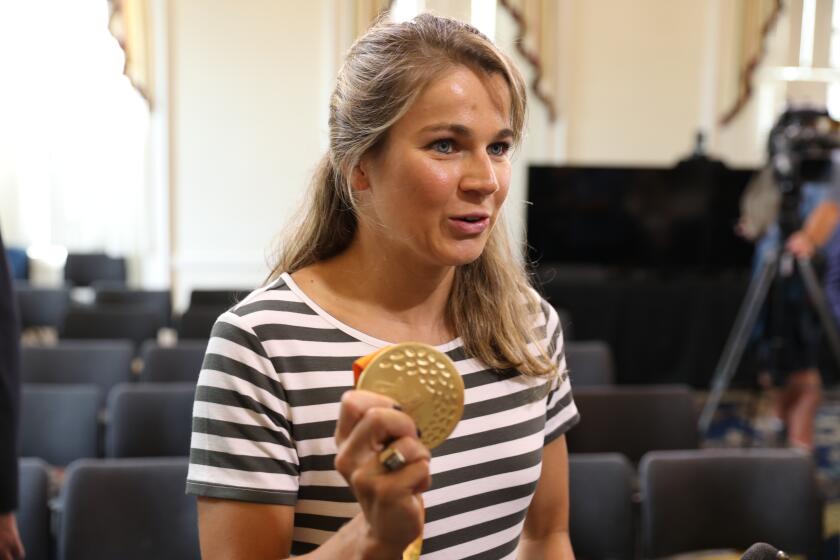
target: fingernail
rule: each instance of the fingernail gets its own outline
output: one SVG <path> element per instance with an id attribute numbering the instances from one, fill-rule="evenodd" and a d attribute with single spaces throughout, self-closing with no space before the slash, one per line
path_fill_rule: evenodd
<path id="1" fill-rule="evenodd" d="M 395 410 L 401 411 L 404 409 L 398 404 L 394 403 L 392 406 Z"/>

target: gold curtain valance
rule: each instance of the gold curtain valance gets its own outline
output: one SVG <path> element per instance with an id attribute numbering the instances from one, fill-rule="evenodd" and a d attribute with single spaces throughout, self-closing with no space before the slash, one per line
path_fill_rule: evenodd
<path id="1" fill-rule="evenodd" d="M 737 97 L 731 104 L 730 108 L 720 117 L 720 125 L 725 126 L 731 123 L 746 105 L 752 96 L 754 75 L 766 52 L 766 44 L 767 38 L 778 20 L 783 7 L 783 0 L 742 0 L 738 5 L 740 21 L 740 53 L 737 60 L 738 68 L 738 80 Z"/>
<path id="2" fill-rule="evenodd" d="M 111 12 L 109 27 L 112 34 L 117 40 L 125 54 L 125 61 L 124 74 L 128 77 L 132 84 L 148 103 L 151 109 L 153 102 L 152 96 L 153 88 L 153 56 L 149 6 L 147 0 L 110 0 Z"/>
<path id="3" fill-rule="evenodd" d="M 354 36 L 357 38 L 363 34 L 383 13 L 389 10 L 392 4 L 393 0 L 355 0 L 354 5 Z"/>
<path id="4" fill-rule="evenodd" d="M 557 0 L 499 0 L 499 4 L 512 16 L 517 25 L 516 48 L 534 69 L 534 77 L 530 85 L 537 99 L 545 105 L 550 121 L 554 122 L 558 116 L 555 102 L 556 94 L 558 47 L 556 39 L 557 33 L 556 29 L 558 4 Z"/>

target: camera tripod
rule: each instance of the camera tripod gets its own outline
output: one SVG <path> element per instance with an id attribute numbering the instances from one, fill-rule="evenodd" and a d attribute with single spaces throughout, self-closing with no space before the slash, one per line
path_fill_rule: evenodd
<path id="1" fill-rule="evenodd" d="M 713 375 L 710 392 L 700 416 L 698 427 L 701 435 L 707 433 L 724 392 L 728 389 L 759 316 L 761 310 L 767 302 L 771 286 L 782 276 L 787 277 L 797 273 L 802 280 L 809 303 L 817 315 L 835 360 L 840 366 L 840 335 L 832 315 L 828 308 L 826 296 L 821 287 L 811 262 L 808 258 L 797 258 L 788 251 L 777 248 L 763 254 L 759 272 L 751 281 L 744 299 Z"/>

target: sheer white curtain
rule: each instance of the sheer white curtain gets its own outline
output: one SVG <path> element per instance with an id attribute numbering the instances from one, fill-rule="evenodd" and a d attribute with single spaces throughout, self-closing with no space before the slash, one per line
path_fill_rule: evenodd
<path id="1" fill-rule="evenodd" d="M 0 75 L 4 76 L 0 90 L 0 223 L 8 243 L 23 246 L 62 245 L 73 251 L 103 251 L 133 257 L 147 253 L 151 240 L 151 205 L 147 187 L 149 111 L 145 102 L 122 73 L 124 59 L 121 49 L 108 30 L 108 6 L 106 0 L 71 2 L 64 0 L 42 0 L 38 2 L 18 1 L 0 3 Z"/>

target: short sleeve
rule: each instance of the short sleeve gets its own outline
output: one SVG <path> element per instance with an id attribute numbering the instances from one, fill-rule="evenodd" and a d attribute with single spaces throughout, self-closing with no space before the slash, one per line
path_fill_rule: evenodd
<path id="1" fill-rule="evenodd" d="M 558 315 L 555 309 L 542 299 L 541 305 L 545 319 L 546 347 L 547 353 L 557 365 L 557 375 L 551 379 L 546 404 L 545 445 L 549 443 L 566 432 L 579 422 L 580 416 L 573 399 L 571 385 L 566 364 L 562 329 Z"/>
<path id="2" fill-rule="evenodd" d="M 299 462 L 292 436 L 292 425 L 284 389 L 261 341 L 244 319 L 233 312 L 227 312 L 217 320 L 212 330 L 195 394 L 189 471 L 187 481 L 187 494 L 272 504 L 291 505 L 296 504 L 299 481 Z"/>

